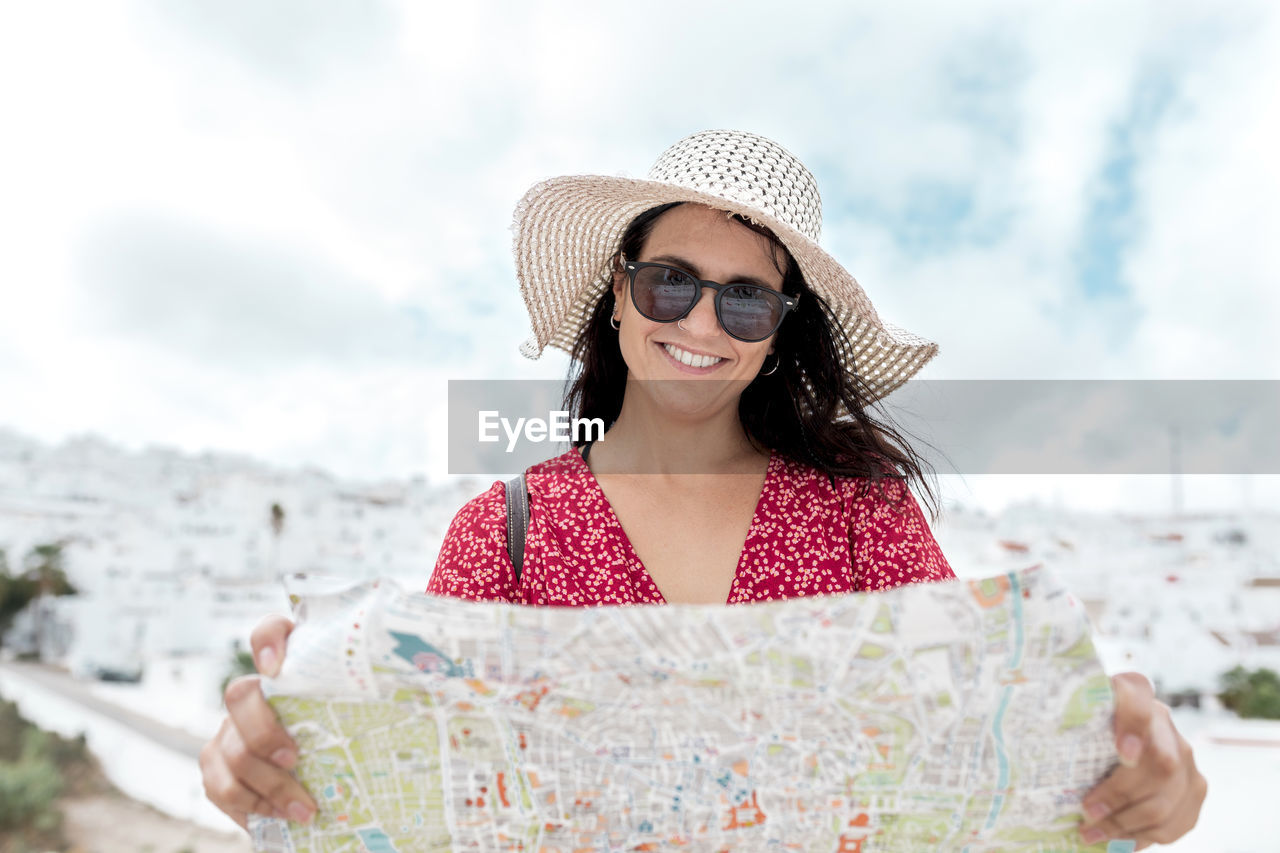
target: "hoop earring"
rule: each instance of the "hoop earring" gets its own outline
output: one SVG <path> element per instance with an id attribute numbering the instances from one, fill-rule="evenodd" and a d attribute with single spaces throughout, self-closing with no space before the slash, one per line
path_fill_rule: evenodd
<path id="1" fill-rule="evenodd" d="M 771 375 L 776 372 L 780 362 L 780 358 L 774 353 L 775 360 L 774 364 L 768 371 L 763 371 L 758 375 L 765 376 Z"/>
<path id="2" fill-rule="evenodd" d="M 617 318 L 611 315 L 610 322 L 611 327 L 616 331 L 620 330 L 620 323 Z"/>

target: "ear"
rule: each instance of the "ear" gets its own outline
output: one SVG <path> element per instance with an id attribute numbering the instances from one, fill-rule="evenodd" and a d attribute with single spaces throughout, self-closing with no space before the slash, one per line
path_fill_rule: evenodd
<path id="1" fill-rule="evenodd" d="M 623 302 L 627 277 L 626 273 L 622 269 L 620 264 L 615 260 L 611 286 L 615 299 L 615 305 L 620 306 Z"/>

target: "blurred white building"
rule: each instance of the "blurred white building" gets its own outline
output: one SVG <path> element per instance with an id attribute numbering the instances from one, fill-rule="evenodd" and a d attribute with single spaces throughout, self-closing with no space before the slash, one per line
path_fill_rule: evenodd
<path id="1" fill-rule="evenodd" d="M 13 564 L 34 545 L 63 540 L 67 573 L 80 595 L 43 604 L 46 655 L 80 673 L 147 668 L 151 661 L 211 661 L 214 669 L 227 667 L 236 643 L 246 648 L 250 629 L 264 613 L 288 611 L 280 577 L 295 571 L 362 578 L 391 576 L 408 588 L 425 588 L 444 533 L 458 508 L 490 484 L 473 478 L 432 486 L 420 478 L 405 482 L 349 483 L 313 470 L 281 471 L 241 457 L 218 455 L 191 456 L 160 448 L 130 453 L 93 438 L 81 438 L 50 449 L 0 429 L 0 544 Z M 995 516 L 961 507 L 951 507 L 934 531 L 957 574 L 972 577 L 1042 564 L 1059 573 L 1084 604 L 1097 632 L 1097 647 L 1109 671 L 1141 670 L 1165 693 L 1216 691 L 1218 675 L 1237 665 L 1280 667 L 1280 514 L 1270 512 L 1176 517 L 1080 513 L 1026 503 Z M 18 625 L 30 643 L 35 618 Z M 282 508 L 282 525 L 272 524 L 272 505 Z"/>

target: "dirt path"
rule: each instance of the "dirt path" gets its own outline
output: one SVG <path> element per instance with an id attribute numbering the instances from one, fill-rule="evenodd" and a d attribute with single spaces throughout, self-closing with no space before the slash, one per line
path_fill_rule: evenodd
<path id="1" fill-rule="evenodd" d="M 61 800 L 59 806 L 64 815 L 65 835 L 75 853 L 249 853 L 252 848 L 245 833 L 224 834 L 169 817 L 149 807 L 118 794 L 105 794 Z"/>

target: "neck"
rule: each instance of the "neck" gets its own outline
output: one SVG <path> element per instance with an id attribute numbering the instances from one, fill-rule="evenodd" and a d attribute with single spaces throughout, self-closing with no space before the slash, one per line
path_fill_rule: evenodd
<path id="1" fill-rule="evenodd" d="M 646 397 L 631 392 L 629 387 L 618 417 L 603 439 L 591 447 L 591 463 L 595 473 L 642 473 L 666 475 L 689 474 L 732 474 L 757 473 L 763 459 L 768 460 L 769 452 L 756 447 L 749 440 L 737 414 L 737 398 L 713 411 L 693 414 L 672 413 L 669 407 L 659 407 Z"/>

